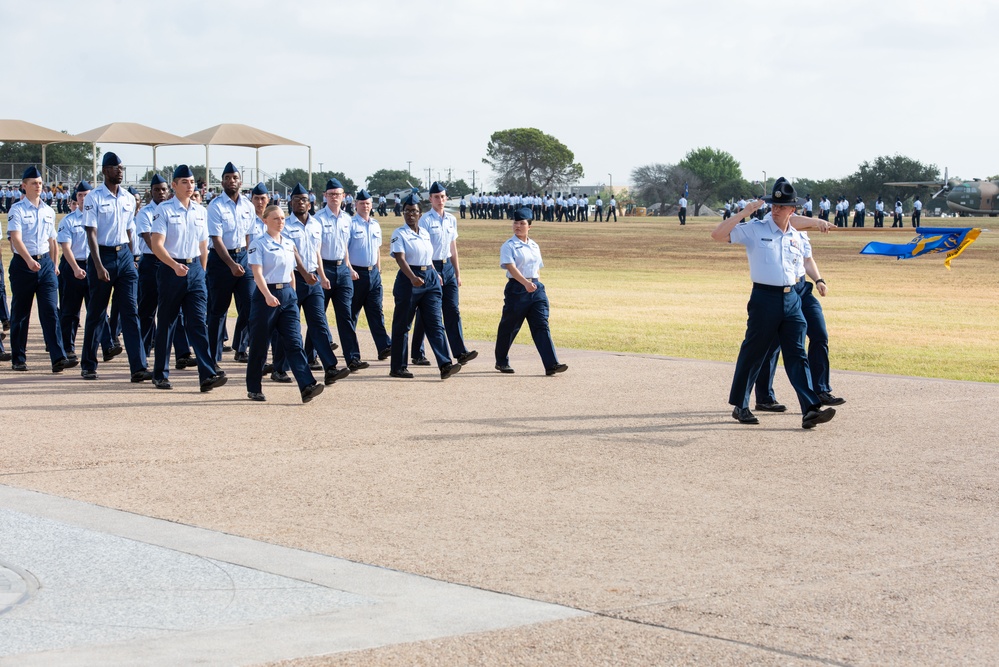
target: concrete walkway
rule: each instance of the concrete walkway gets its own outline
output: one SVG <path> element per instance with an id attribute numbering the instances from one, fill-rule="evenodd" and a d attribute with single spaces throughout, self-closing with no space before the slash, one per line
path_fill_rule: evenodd
<path id="1" fill-rule="evenodd" d="M 762 415 L 759 427 L 738 425 L 725 402 L 733 364 L 579 351 L 560 352 L 570 371 L 546 378 L 533 348 L 515 346 L 512 377 L 494 372 L 488 352 L 446 383 L 420 367 L 413 381 L 390 379 L 386 361 L 336 384 L 313 403 L 302 407 L 293 387 L 266 384 L 267 404 L 247 402 L 236 364 L 230 385 L 199 395 L 193 371 L 175 372 L 173 393 L 128 383 L 124 361 L 109 363 L 96 383 L 38 372 L 0 372 L 0 411 L 5 429 L 0 455 L 0 495 L 0 564 L 32 573 L 24 551 L 28 533 L 85 531 L 97 542 L 119 539 L 197 556 L 184 571 L 230 566 L 244 568 L 249 590 L 268 577 L 265 588 L 302 587 L 317 606 L 262 616 L 251 594 L 243 618 L 180 623 L 161 638 L 121 640 L 95 634 L 93 644 L 68 649 L 35 643 L 36 654 L 0 657 L 0 664 L 62 664 L 67 649 L 141 665 L 174 654 L 175 662 L 263 663 L 297 656 L 296 665 L 467 664 L 984 664 L 999 663 L 999 385 L 834 372 L 833 389 L 849 399 L 831 423 L 804 432 L 787 379 L 778 375 L 777 395 L 793 409 L 784 415 Z M 397 605 L 402 625 L 338 625 L 338 619 L 363 617 L 426 578 L 454 585 L 472 609 L 492 604 L 478 588 L 529 606 L 502 608 L 504 619 L 490 626 L 474 610 L 450 630 L 420 633 L 415 618 L 448 617 L 451 603 L 417 594 Z M 283 555 L 261 560 L 242 556 L 269 548 L 338 570 L 346 560 L 421 576 L 374 587 L 352 586 L 349 577 L 306 576 Z M 118 509 L 150 522 L 139 535 L 111 523 L 85 523 L 36 506 L 80 500 L 83 513 Z M 210 545 L 238 539 L 240 546 L 221 552 L 176 546 L 174 530 L 195 531 Z M 244 642 L 247 626 L 263 633 L 259 643 Z M 153 642 L 162 653 L 132 650 Z M 38 596 L 14 609 L 30 611 Z"/>

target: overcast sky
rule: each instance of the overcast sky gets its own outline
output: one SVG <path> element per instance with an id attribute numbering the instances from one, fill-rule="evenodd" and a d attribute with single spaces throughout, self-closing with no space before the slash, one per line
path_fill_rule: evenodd
<path id="1" fill-rule="evenodd" d="M 710 146 L 732 152 L 750 181 L 774 176 L 821 178 L 846 176 L 877 155 L 901 153 L 970 179 L 999 173 L 999 86 L 994 75 L 999 48 L 999 4 L 993 0 L 856 0 L 776 2 L 769 0 L 619 0 L 614 2 L 533 0 L 431 2 L 304 0 L 282 3 L 242 0 L 147 2 L 97 1 L 58 0 L 20 6 L 16 26 L 5 21 L 4 50 L 17 73 L 8 79 L 1 115 L 75 133 L 116 121 L 138 122 L 183 136 L 225 122 L 249 124 L 312 146 L 314 167 L 341 171 L 359 183 L 382 167 L 440 174 L 490 183 L 490 170 L 481 161 L 492 132 L 515 127 L 536 127 L 566 143 L 586 171 L 583 183 L 628 183 L 633 167 L 653 162 L 674 163 L 695 147 Z M 308 164 L 306 149 L 262 148 L 261 167 L 269 172 Z M 254 165 L 253 149 L 212 147 L 212 165 Z M 159 163 L 204 163 L 204 149 L 159 148 Z M 152 164 L 150 148 L 107 145 L 131 165 Z M 37 8 L 37 30 L 25 29 L 28 6 Z"/>

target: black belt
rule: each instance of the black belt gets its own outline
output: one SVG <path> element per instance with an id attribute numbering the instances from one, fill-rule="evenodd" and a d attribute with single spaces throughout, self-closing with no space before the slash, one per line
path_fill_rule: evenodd
<path id="1" fill-rule="evenodd" d="M 82 259 L 78 258 L 74 258 L 78 265 L 81 265 L 86 263 L 87 259 L 85 258 Z"/>
<path id="2" fill-rule="evenodd" d="M 439 268 L 443 266 L 445 264 L 449 263 L 449 259 L 444 259 L 442 260 L 433 260 L 433 264 L 434 266 Z"/>
<path id="3" fill-rule="evenodd" d="M 99 252 L 113 252 L 117 253 L 123 248 L 125 247 L 125 244 L 110 246 L 98 245 Z"/>
<path id="4" fill-rule="evenodd" d="M 344 260 L 329 260 L 323 259 L 322 261 L 324 266 L 330 266 L 337 267 L 343 265 Z"/>
<path id="5" fill-rule="evenodd" d="M 273 290 L 281 290 L 285 288 L 290 288 L 292 283 L 277 283 L 273 284 L 267 284 L 268 289 Z"/>
<path id="6" fill-rule="evenodd" d="M 189 258 L 185 259 L 177 258 L 170 258 L 175 261 L 182 264 L 191 264 L 200 259 L 200 257 L 193 258 Z"/>
<path id="7" fill-rule="evenodd" d="M 43 256 L 45 256 L 45 254 L 41 254 L 37 255 L 30 255 L 28 256 L 36 261 L 40 261 Z"/>
<path id="8" fill-rule="evenodd" d="M 769 291 L 788 293 L 794 289 L 797 283 L 794 285 L 783 285 L 781 286 L 769 285 L 753 282 L 753 288 Z"/>
<path id="9" fill-rule="evenodd" d="M 409 267 L 415 272 L 416 271 L 424 272 L 431 267 L 428 265 L 411 265 L 410 263 Z"/>
<path id="10" fill-rule="evenodd" d="M 353 270 L 364 271 L 368 271 L 372 269 L 376 269 L 378 267 L 376 266 L 362 266 L 352 265 Z"/>

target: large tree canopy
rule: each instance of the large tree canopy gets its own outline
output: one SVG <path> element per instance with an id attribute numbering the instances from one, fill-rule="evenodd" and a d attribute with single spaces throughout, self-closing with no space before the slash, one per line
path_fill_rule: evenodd
<path id="1" fill-rule="evenodd" d="M 676 203 L 687 185 L 691 193 L 699 191 L 701 187 L 701 182 L 698 176 L 681 166 L 655 163 L 634 168 L 631 173 L 632 184 L 636 199 L 641 205 L 650 206 L 660 202 L 668 206 Z"/>
<path id="2" fill-rule="evenodd" d="M 409 182 L 414 187 L 420 188 L 422 185 L 422 181 L 405 170 L 398 170 L 382 169 L 377 171 L 366 179 L 367 189 L 373 194 L 386 193 L 395 190 L 406 189 L 410 188 Z"/>
<path id="3" fill-rule="evenodd" d="M 355 185 L 353 181 L 347 177 L 342 172 L 326 171 L 320 172 L 313 172 L 312 176 L 313 190 L 317 193 L 321 193 L 325 191 L 325 183 L 331 178 L 337 178 L 343 186 L 346 194 L 355 192 Z M 285 184 L 290 187 L 294 187 L 296 183 L 300 183 L 304 186 L 307 186 L 309 181 L 308 173 L 305 169 L 297 168 L 289 168 L 280 174 L 277 180 Z M 247 187 L 252 187 L 256 184 L 243 183 Z"/>
<path id="4" fill-rule="evenodd" d="M 534 128 L 516 128 L 493 133 L 487 146 L 487 157 L 482 161 L 493 168 L 496 175 L 496 185 L 501 191 L 532 192 L 551 191 L 557 186 L 571 185 L 581 179 L 584 173 L 581 165 L 574 162 L 574 153 L 557 139 Z"/>
<path id="5" fill-rule="evenodd" d="M 93 162 L 92 143 L 58 143 L 46 145 L 46 161 L 48 165 L 91 166 Z M 32 163 L 41 164 L 42 146 L 38 144 L 29 144 L 17 142 L 7 142 L 0 145 L 0 162 L 7 163 Z M 101 152 L 98 148 L 98 157 Z"/>
<path id="6" fill-rule="evenodd" d="M 723 201 L 739 195 L 744 186 L 740 163 L 729 153 L 708 147 L 691 150 L 678 165 L 694 174 L 701 181 L 697 188 L 690 187 L 690 198 L 694 204 L 694 215 L 698 214 L 700 207 L 705 204 Z"/>

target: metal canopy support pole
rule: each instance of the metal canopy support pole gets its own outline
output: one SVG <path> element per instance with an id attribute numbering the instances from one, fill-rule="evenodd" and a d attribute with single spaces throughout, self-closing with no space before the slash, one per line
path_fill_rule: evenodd
<path id="1" fill-rule="evenodd" d="M 255 178 L 256 182 L 261 182 L 260 175 L 260 169 L 259 146 L 256 149 L 256 171 Z"/>
<path id="2" fill-rule="evenodd" d="M 96 173 L 97 175 L 97 162 L 96 143 L 92 141 L 92 143 L 93 172 L 92 176 L 95 187 L 97 183 Z"/>
<path id="3" fill-rule="evenodd" d="M 311 144 L 308 148 L 308 189 L 311 190 L 312 188 L 312 149 Z"/>
<path id="4" fill-rule="evenodd" d="M 210 161 L 209 144 L 205 144 L 206 152 L 206 158 L 205 162 L 206 176 L 205 183 L 206 181 L 206 193 L 210 186 Z"/>

